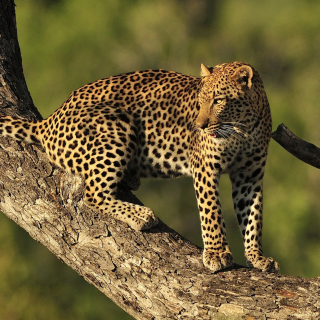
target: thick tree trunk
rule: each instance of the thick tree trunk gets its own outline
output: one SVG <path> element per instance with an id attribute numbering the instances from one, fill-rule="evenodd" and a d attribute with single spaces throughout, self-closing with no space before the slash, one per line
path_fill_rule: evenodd
<path id="1" fill-rule="evenodd" d="M 0 207 L 3 212 L 28 232 L 35 239 L 47 247 L 58 257 L 135 318 L 140 319 L 211 319 L 220 318 L 225 315 L 231 318 L 260 319 L 268 318 L 287 319 L 289 315 L 302 319 L 318 319 L 320 315 L 320 279 L 303 279 L 294 277 L 265 273 L 238 266 L 232 270 L 214 274 L 202 266 L 202 250 L 189 242 L 162 223 L 148 232 L 136 232 L 123 223 L 98 215 L 83 204 L 83 179 L 65 173 L 51 164 L 41 148 L 1 138 L 0 142 Z M 13 0 L 0 0 L 0 77 L 1 81 L 0 94 L 1 113 L 14 115 L 18 117 L 39 118 L 39 114 L 34 107 L 23 77 L 19 47 L 16 36 L 14 9 Z M 118 196 L 130 201 L 139 202 L 128 190 L 122 190 Z"/>

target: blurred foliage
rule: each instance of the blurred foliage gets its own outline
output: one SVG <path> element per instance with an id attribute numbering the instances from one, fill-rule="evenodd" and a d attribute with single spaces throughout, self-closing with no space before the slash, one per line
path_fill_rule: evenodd
<path id="1" fill-rule="evenodd" d="M 180 0 L 95 1 L 77 0 L 16 0 L 17 24 L 25 74 L 30 91 L 36 105 L 44 117 L 49 116 L 68 96 L 71 91 L 84 84 L 102 77 L 129 71 L 151 68 L 163 68 L 194 75 L 199 75 L 200 62 L 209 65 L 236 60 L 250 62 L 259 72 L 264 82 L 273 114 L 274 128 L 283 121 L 302 139 L 320 145 L 320 109 L 318 105 L 320 97 L 320 2 L 311 0 L 283 2 L 274 0 L 262 1 L 246 0 L 242 1 Z M 61 263 L 45 248 L 31 239 L 27 233 L 1 214 L 0 233 L 0 319 L 7 319 L 131 319 L 127 315 L 69 268 Z M 280 262 L 282 273 L 307 277 L 319 276 L 320 264 L 320 199 L 319 195 L 320 172 L 294 158 L 272 140 L 265 179 L 264 212 L 264 251 Z M 137 195 L 147 205 L 153 208 L 159 217 L 170 226 L 198 245 L 202 245 L 198 213 L 191 180 L 187 178 L 167 181 L 144 181 Z M 225 176 L 222 180 L 222 201 L 227 228 L 228 238 L 237 263 L 244 263 L 242 244 L 231 202 L 229 181 Z"/>

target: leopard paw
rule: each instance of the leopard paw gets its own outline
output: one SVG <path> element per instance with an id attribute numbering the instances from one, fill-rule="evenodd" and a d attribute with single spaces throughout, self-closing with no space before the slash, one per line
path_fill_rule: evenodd
<path id="1" fill-rule="evenodd" d="M 228 251 L 221 252 L 213 250 L 205 249 L 203 255 L 203 262 L 205 266 L 206 267 L 210 269 L 214 272 L 216 272 L 233 266 L 234 262 L 232 254 Z"/>
<path id="2" fill-rule="evenodd" d="M 124 222 L 128 224 L 132 228 L 139 231 L 149 229 L 158 224 L 158 219 L 150 208 L 138 205 L 123 202 L 122 204 L 110 210 L 108 213 L 116 219 Z"/>
<path id="3" fill-rule="evenodd" d="M 266 257 L 256 254 L 252 254 L 254 255 L 248 255 L 247 258 L 247 265 L 254 268 L 258 269 L 264 272 L 278 273 L 280 269 L 279 263 L 272 258 L 270 257 Z"/>
<path id="4" fill-rule="evenodd" d="M 132 219 L 129 218 L 127 222 L 132 228 L 139 231 L 140 230 L 145 230 L 149 229 L 158 224 L 158 219 L 150 208 L 138 205 L 135 205 L 135 209 L 132 215 L 130 211 L 129 216 L 133 217 L 132 218 Z"/>

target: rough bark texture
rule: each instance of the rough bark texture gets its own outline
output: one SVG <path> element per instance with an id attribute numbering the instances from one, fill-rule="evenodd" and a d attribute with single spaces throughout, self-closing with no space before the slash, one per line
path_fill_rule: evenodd
<path id="1" fill-rule="evenodd" d="M 41 119 L 41 115 L 35 107 L 27 88 L 23 73 L 20 49 L 18 42 L 17 35 L 14 1 L 2 0 L 0 2 L 0 84 L 1 88 L 0 97 L 0 115 L 9 115 L 19 117 L 23 117 L 26 119 Z"/>
<path id="2" fill-rule="evenodd" d="M 293 155 L 304 162 L 319 169 L 320 169 L 320 149 L 314 145 L 301 139 L 295 135 L 283 124 L 278 126 L 276 131 L 272 133 L 272 138 L 277 142 L 284 148 Z"/>
<path id="3" fill-rule="evenodd" d="M 148 232 L 138 232 L 115 220 L 99 216 L 83 204 L 83 179 L 65 173 L 48 162 L 46 155 L 41 148 L 1 138 L 0 143 L 0 208 L 7 216 L 29 232 L 30 236 L 49 248 L 56 256 L 79 273 L 87 281 L 95 286 L 136 319 L 273 319 L 318 319 L 320 315 L 320 278 L 308 279 L 264 273 L 239 266 L 231 270 L 214 274 L 202 266 L 202 250 L 189 242 L 162 223 Z M 21 117 L 38 118 L 39 114 L 35 111 L 23 77 L 20 54 L 16 37 L 13 0 L 0 0 L 0 6 L 3 11 L 0 15 L 0 76 L 2 84 L 0 88 L 0 106 L 2 114 L 14 114 Z M 139 201 L 126 190 L 122 190 L 118 196 L 133 201 Z"/>

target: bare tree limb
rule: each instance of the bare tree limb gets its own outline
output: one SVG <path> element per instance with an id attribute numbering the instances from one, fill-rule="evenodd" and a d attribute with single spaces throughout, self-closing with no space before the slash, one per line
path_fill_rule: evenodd
<path id="1" fill-rule="evenodd" d="M 314 145 L 301 139 L 292 133 L 284 124 L 280 124 L 277 129 L 277 130 L 272 133 L 272 138 L 277 142 L 285 149 L 293 155 L 302 161 L 310 165 L 320 169 L 320 149 Z"/>
<path id="2" fill-rule="evenodd" d="M 69 175 L 51 164 L 43 150 L 35 146 L 20 144 L 10 139 L 0 138 L 0 208 L 5 214 L 28 232 L 30 236 L 44 245 L 60 259 L 76 271 L 87 281 L 95 286 L 127 312 L 137 319 L 216 319 L 225 316 L 233 318 L 260 319 L 266 318 L 287 319 L 289 315 L 304 319 L 316 319 L 320 317 L 320 278 L 310 279 L 263 273 L 258 271 L 238 266 L 231 270 L 214 274 L 202 265 L 202 250 L 192 244 L 162 223 L 148 232 L 136 232 L 126 225 L 109 218 L 100 216 L 85 206 L 82 199 L 84 186 L 82 178 Z M 6 14 L 0 14 L 0 39 L 5 41 L 0 42 L 0 68 L 2 85 L 0 89 L 0 107 L 2 114 L 14 114 L 21 117 L 38 118 L 38 114 L 34 109 L 23 76 L 20 55 L 16 38 L 14 14 L 14 4 L 12 0 L 0 0 L 0 7 L 5 9 Z M 128 190 L 122 189 L 118 196 L 129 201 L 138 201 Z"/>

